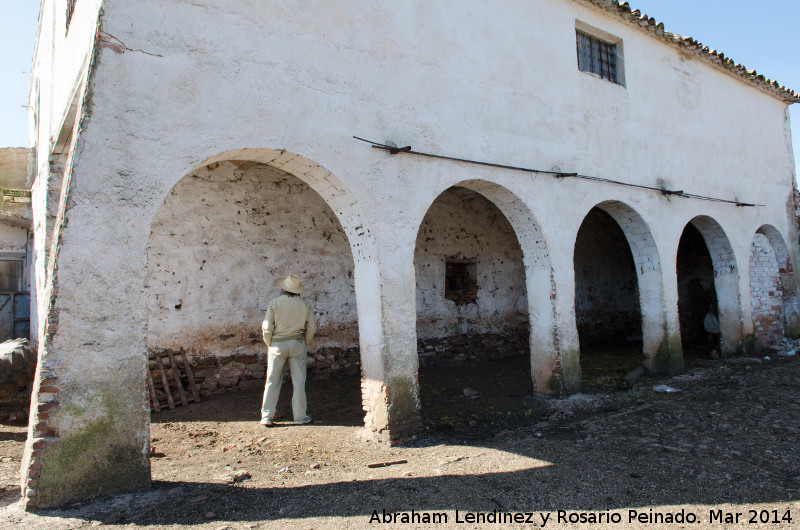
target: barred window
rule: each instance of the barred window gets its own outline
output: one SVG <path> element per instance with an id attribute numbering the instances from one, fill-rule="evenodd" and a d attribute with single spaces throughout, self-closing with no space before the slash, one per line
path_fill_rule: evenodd
<path id="1" fill-rule="evenodd" d="M 578 66 L 581 71 L 592 73 L 597 75 L 606 80 L 619 84 L 617 62 L 617 45 L 604 41 L 576 29 L 577 41 L 577 46 Z"/>

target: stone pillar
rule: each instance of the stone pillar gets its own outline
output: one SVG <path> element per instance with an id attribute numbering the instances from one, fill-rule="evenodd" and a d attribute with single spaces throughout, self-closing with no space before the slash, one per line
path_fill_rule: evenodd
<path id="1" fill-rule="evenodd" d="M 380 436 L 392 445 L 412 439 L 421 426 L 418 375 L 419 366 L 416 343 L 416 295 L 415 272 L 413 263 L 414 241 L 409 244 L 398 243 L 394 248 L 383 247 L 381 253 L 380 301 L 381 327 L 383 331 L 383 385 L 384 401 L 381 412 L 373 411 L 371 421 L 368 413 L 368 422 L 376 426 L 386 425 Z M 363 309 L 359 304 L 359 321 L 361 326 Z M 367 377 L 367 387 L 377 384 Z"/>
<path id="2" fill-rule="evenodd" d="M 526 255 L 526 287 L 530 328 L 530 345 L 531 373 L 535 392 L 539 394 L 558 395 L 562 393 L 561 375 L 562 367 L 559 355 L 559 344 L 555 316 L 556 294 L 555 283 L 550 268 L 532 268 L 527 265 L 528 260 Z"/>
<path id="3" fill-rule="evenodd" d="M 574 245 L 563 245 L 551 247 L 551 256 L 553 267 L 553 278 L 555 289 L 555 324 L 554 333 L 557 338 L 557 346 L 560 356 L 560 376 L 563 392 L 570 394 L 580 392 L 582 378 L 580 362 L 580 348 L 575 316 L 575 296 Z"/>
<path id="4" fill-rule="evenodd" d="M 742 344 L 742 318 L 739 274 L 735 268 L 720 266 L 714 261 L 715 285 L 718 300 L 721 342 L 721 351 L 728 355 L 738 352 Z"/>
<path id="5" fill-rule="evenodd" d="M 354 279 L 358 313 L 361 368 L 362 407 L 365 412 L 365 429 L 367 436 L 389 441 L 389 431 L 388 404 L 385 387 L 385 348 L 383 332 L 380 271 L 377 260 L 355 261 Z"/>
<path id="6" fill-rule="evenodd" d="M 678 291 L 677 263 L 675 259 L 663 259 L 662 264 L 662 270 L 661 279 L 663 287 L 664 318 L 663 323 L 663 340 L 657 351 L 650 369 L 656 372 L 674 374 L 681 373 L 684 369 L 684 361 L 682 351 L 681 334 L 678 307 L 679 296 Z M 663 256 L 677 256 L 677 246 L 672 246 L 664 250 Z M 677 245 L 680 236 L 674 241 Z"/>
<path id="7" fill-rule="evenodd" d="M 45 509 L 102 495 L 148 488 L 150 483 L 149 450 L 149 415 L 145 377 L 146 362 L 145 343 L 146 310 L 144 292 L 148 224 L 141 224 L 142 206 L 124 194 L 136 191 L 127 186 L 112 186 L 114 177 L 128 182 L 128 176 L 114 175 L 93 164 L 90 156 L 85 168 L 74 167 L 59 213 L 51 259 L 53 266 L 43 294 L 47 312 L 39 352 L 40 358 L 33 390 L 29 430 L 22 466 L 22 491 L 26 509 Z"/>

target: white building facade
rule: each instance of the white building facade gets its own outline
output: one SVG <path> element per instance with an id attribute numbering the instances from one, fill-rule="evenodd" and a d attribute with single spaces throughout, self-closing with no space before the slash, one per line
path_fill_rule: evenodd
<path id="1" fill-rule="evenodd" d="M 418 366 L 472 343 L 472 357 L 529 354 L 533 391 L 554 396 L 576 392 L 581 386 L 581 347 L 597 335 L 633 335 L 641 341 L 642 362 L 653 372 L 676 373 L 683 369 L 683 346 L 708 308 L 719 314 L 723 352 L 773 345 L 799 325 L 796 297 L 797 236 L 788 105 L 800 101 L 796 94 L 610 0 L 551 0 L 455 3 L 318 2 L 310 9 L 306 2 L 43 0 L 31 91 L 32 114 L 34 271 L 31 330 L 40 354 L 21 486 L 29 508 L 42 508 L 149 485 L 149 410 L 146 378 L 148 349 L 184 350 L 198 368 L 232 357 L 238 372 L 206 370 L 201 385 L 210 394 L 259 375 L 264 353 L 258 328 L 278 276 L 292 272 L 304 277 L 321 326 L 309 366 L 320 373 L 360 373 L 367 434 L 394 444 L 413 436 L 421 415 Z M 407 149 L 388 150 L 353 137 Z"/>

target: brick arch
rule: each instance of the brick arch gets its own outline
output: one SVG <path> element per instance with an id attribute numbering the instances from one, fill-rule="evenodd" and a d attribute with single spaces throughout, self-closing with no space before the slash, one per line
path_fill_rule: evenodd
<path id="1" fill-rule="evenodd" d="M 739 272 L 735 254 L 729 239 L 720 224 L 714 219 L 708 216 L 700 215 L 689 221 L 701 234 L 711 257 L 714 274 L 714 285 L 717 297 L 721 338 L 721 347 L 724 353 L 732 353 L 738 350 L 741 344 L 742 334 L 742 319 L 741 296 L 739 289 Z"/>
<path id="2" fill-rule="evenodd" d="M 668 338 L 665 334 L 666 322 L 661 259 L 649 225 L 635 209 L 622 201 L 608 200 L 594 206 L 607 213 L 615 220 L 624 234 L 630 248 L 636 270 L 642 326 L 644 363 L 648 369 L 657 372 L 679 372 L 682 368 L 681 351 L 668 351 Z"/>
<path id="3" fill-rule="evenodd" d="M 314 190 L 334 213 L 347 237 L 354 264 L 354 286 L 358 317 L 359 343 L 362 373 L 362 400 L 366 414 L 365 423 L 369 431 L 379 431 L 386 428 L 385 414 L 379 410 L 384 400 L 383 327 L 380 294 L 380 276 L 375 239 L 366 221 L 360 202 L 340 179 L 321 165 L 301 155 L 280 149 L 260 148 L 245 148 L 225 151 L 202 160 L 172 182 L 167 192 L 182 179 L 215 164 L 234 164 L 235 170 L 244 171 L 252 164 L 263 164 L 280 170 L 297 178 Z"/>
<path id="4" fill-rule="evenodd" d="M 762 235 L 767 238 L 774 251 L 778 267 L 785 270 L 787 273 L 791 273 L 792 268 L 788 248 L 783 237 L 777 229 L 773 226 L 768 224 L 764 224 L 756 230 L 756 234 Z"/>
<path id="5" fill-rule="evenodd" d="M 800 325 L 797 304 L 797 292 L 791 263 L 787 246 L 779 231 L 772 225 L 765 224 L 758 228 L 752 239 L 749 260 L 749 276 L 751 313 L 755 338 L 760 347 L 779 347 L 787 330 L 794 335 Z"/>
<path id="6" fill-rule="evenodd" d="M 505 187 L 486 180 L 473 179 L 456 182 L 453 186 L 469 189 L 493 203 L 507 219 L 514 231 L 523 254 L 529 320 L 531 363 L 531 372 L 535 390 L 541 393 L 548 393 L 554 391 L 552 376 L 560 377 L 561 364 L 558 343 L 558 333 L 555 322 L 555 283 L 547 243 L 532 211 L 522 200 Z M 417 230 L 421 224 L 421 218 Z"/>

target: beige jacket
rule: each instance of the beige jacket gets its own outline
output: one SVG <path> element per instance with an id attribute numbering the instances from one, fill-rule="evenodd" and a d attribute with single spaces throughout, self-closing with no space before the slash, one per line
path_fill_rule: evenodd
<path id="1" fill-rule="evenodd" d="M 262 326 L 263 339 L 268 347 L 274 342 L 279 342 L 304 338 L 307 345 L 311 343 L 317 328 L 314 313 L 310 303 L 299 296 L 295 297 L 282 295 L 270 302 Z"/>

